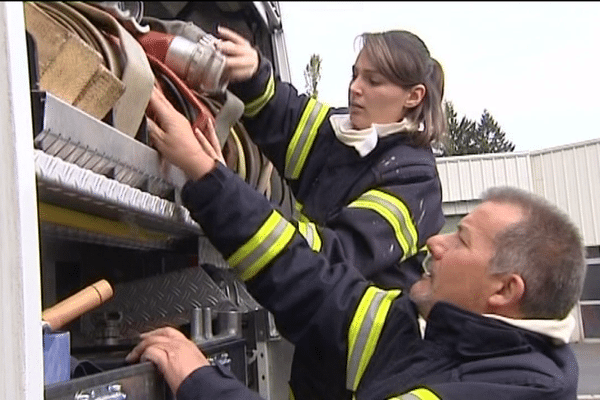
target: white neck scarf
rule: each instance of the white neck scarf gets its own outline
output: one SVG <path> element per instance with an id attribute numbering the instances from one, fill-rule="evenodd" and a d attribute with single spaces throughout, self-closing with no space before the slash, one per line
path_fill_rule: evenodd
<path id="1" fill-rule="evenodd" d="M 384 137 L 394 133 L 413 131 L 423 128 L 416 123 L 405 118 L 399 122 L 387 124 L 374 124 L 369 128 L 358 130 L 353 128 L 348 114 L 334 114 L 329 119 L 338 140 L 349 147 L 354 147 L 361 157 L 365 157 L 376 147 L 379 137 Z"/>

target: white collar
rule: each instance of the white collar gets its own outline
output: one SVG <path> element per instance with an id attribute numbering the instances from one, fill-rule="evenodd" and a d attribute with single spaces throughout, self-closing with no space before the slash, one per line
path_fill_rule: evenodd
<path id="1" fill-rule="evenodd" d="M 573 315 L 569 314 L 565 319 L 561 320 L 537 319 L 515 319 L 493 314 L 483 314 L 483 316 L 500 320 L 511 325 L 545 335 L 553 339 L 553 340 L 556 345 L 568 344 L 576 326 L 576 321 Z M 421 337 L 424 337 L 426 321 L 419 313 L 418 322 L 421 334 Z"/>
<path id="2" fill-rule="evenodd" d="M 484 314 L 484 316 L 500 320 L 514 326 L 536 332 L 551 337 L 557 345 L 568 344 L 576 326 L 576 321 L 574 316 L 570 314 L 565 318 L 561 320 L 549 319 L 515 319 L 493 314 Z"/>
<path id="3" fill-rule="evenodd" d="M 417 123 L 405 118 L 402 121 L 388 124 L 374 124 L 369 128 L 358 130 L 353 128 L 348 114 L 335 114 L 330 116 L 329 120 L 334 130 L 337 139 L 347 146 L 354 147 L 361 157 L 368 155 L 376 146 L 379 137 L 384 137 L 394 133 L 412 131 L 422 128 Z"/>

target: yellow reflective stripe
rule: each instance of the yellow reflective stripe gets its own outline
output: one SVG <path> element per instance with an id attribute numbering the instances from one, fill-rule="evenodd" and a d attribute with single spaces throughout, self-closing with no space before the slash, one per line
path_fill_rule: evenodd
<path id="1" fill-rule="evenodd" d="M 417 253 L 418 239 L 417 229 L 411 217 L 408 207 L 399 199 L 387 193 L 377 190 L 370 190 L 348 205 L 350 207 L 370 209 L 380 214 L 392 227 L 399 243 L 403 250 L 404 254 L 401 260 L 401 262 Z"/>
<path id="2" fill-rule="evenodd" d="M 247 117 L 253 117 L 260 112 L 260 111 L 266 104 L 274 95 L 275 91 L 275 83 L 273 74 L 272 70 L 264 92 L 259 97 L 245 105 L 244 114 Z"/>
<path id="3" fill-rule="evenodd" d="M 439 397 L 430 390 L 426 388 L 418 388 L 404 394 L 403 395 L 390 398 L 387 400 L 441 400 L 441 398 Z"/>
<path id="4" fill-rule="evenodd" d="M 298 178 L 315 139 L 318 128 L 323 121 L 330 107 L 321 103 L 310 97 L 290 142 L 286 154 L 285 177 L 289 179 L 296 179 Z"/>
<path id="5" fill-rule="evenodd" d="M 293 218 L 300 221 L 307 221 L 309 220 L 303 213 L 302 215 L 303 204 L 296 200 L 293 207 Z"/>
<path id="6" fill-rule="evenodd" d="M 292 389 L 291 386 L 288 385 L 288 387 L 289 391 L 288 389 L 289 397 L 288 395 L 289 400 L 295 400 L 295 397 Z"/>
<path id="7" fill-rule="evenodd" d="M 309 229 L 308 223 L 302 222 L 298 222 L 298 229 L 300 233 L 306 240 L 311 247 L 312 249 L 312 233 Z"/>
<path id="8" fill-rule="evenodd" d="M 353 355 L 356 354 L 355 349 L 362 323 L 365 319 L 373 303 L 373 299 L 378 292 L 378 290 L 374 287 L 368 287 L 360 302 L 350 325 L 348 337 L 348 359 L 347 364 L 350 365 L 350 360 Z M 347 376 L 347 381 L 350 375 L 348 371 Z M 353 387 L 354 382 L 349 386 Z"/>
<path id="9" fill-rule="evenodd" d="M 373 287 L 368 287 L 360 302 L 350 325 L 348 337 L 348 346 L 347 373 L 346 388 L 352 391 L 356 390 L 374 352 L 389 310 L 392 302 L 402 292 L 399 290 L 394 290 L 386 291 Z"/>
<path id="10" fill-rule="evenodd" d="M 319 235 L 315 224 L 311 222 L 307 222 L 299 221 L 298 224 L 298 230 L 306 240 L 309 245 L 314 252 L 319 252 L 322 246 L 322 241 Z"/>
<path id="11" fill-rule="evenodd" d="M 227 259 L 232 268 L 236 268 L 240 278 L 245 281 L 255 276 L 260 270 L 277 256 L 291 239 L 295 231 L 293 225 L 283 218 L 277 211 L 273 211 L 269 217 L 256 233 L 239 249 Z"/>
<path id="12" fill-rule="evenodd" d="M 322 240 L 314 223 L 311 223 L 312 228 L 314 231 L 314 246 L 311 248 L 316 252 L 317 252 L 321 250 L 322 246 Z"/>
<path id="13" fill-rule="evenodd" d="M 246 168 L 246 161 L 244 151 L 244 147 L 235 131 L 232 129 L 230 133 L 235 143 L 235 148 L 239 150 L 236 152 L 238 157 L 237 165 L 237 173 L 241 179 L 246 180 L 247 173 Z"/>

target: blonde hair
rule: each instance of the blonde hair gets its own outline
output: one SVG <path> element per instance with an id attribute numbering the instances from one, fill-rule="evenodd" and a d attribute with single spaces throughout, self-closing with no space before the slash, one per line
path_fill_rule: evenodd
<path id="1" fill-rule="evenodd" d="M 435 142 L 441 142 L 446 132 L 447 125 L 442 102 L 444 90 L 444 73 L 440 63 L 431 57 L 428 49 L 423 41 L 413 33 L 402 30 L 394 30 L 380 33 L 364 33 L 357 38 L 360 42 L 361 49 L 378 71 L 391 82 L 405 89 L 409 89 L 418 84 L 424 84 L 426 91 L 423 101 L 419 105 L 409 110 L 405 117 L 425 126 L 421 129 L 410 134 L 416 146 L 428 146 Z"/>

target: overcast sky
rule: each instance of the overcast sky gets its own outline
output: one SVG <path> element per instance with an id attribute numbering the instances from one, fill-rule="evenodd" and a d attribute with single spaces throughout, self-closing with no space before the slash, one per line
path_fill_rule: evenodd
<path id="1" fill-rule="evenodd" d="M 424 40 L 433 56 L 443 65 L 446 76 L 445 100 L 452 101 L 459 116 L 478 121 L 485 108 L 494 117 L 518 151 L 543 149 L 600 138 L 600 49 L 600 2 L 292 2 L 282 1 L 280 6 L 293 83 L 301 93 L 306 91 L 303 71 L 313 53 L 322 57 L 322 76 L 318 86 L 319 98 L 333 106 L 346 106 L 348 84 L 356 54 L 354 40 L 360 33 L 398 29 L 410 30 Z"/>

